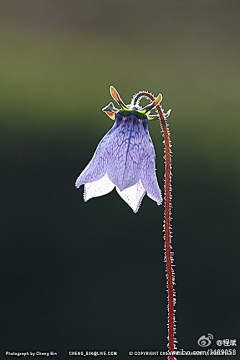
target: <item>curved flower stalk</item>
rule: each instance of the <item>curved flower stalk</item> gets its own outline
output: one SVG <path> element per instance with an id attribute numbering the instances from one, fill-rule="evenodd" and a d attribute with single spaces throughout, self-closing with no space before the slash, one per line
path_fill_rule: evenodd
<path id="1" fill-rule="evenodd" d="M 161 95 L 156 96 L 152 103 L 143 108 L 133 102 L 134 98 L 130 105 L 125 105 L 116 90 L 111 85 L 110 92 L 113 98 L 122 108 L 117 110 L 111 103 L 102 109 L 109 117 L 115 121 L 113 126 L 100 142 L 90 162 L 80 175 L 76 181 L 77 188 L 84 184 L 85 189 L 84 194 L 84 200 L 104 195 L 110 192 L 116 187 L 117 192 L 122 198 L 133 210 L 136 213 L 145 194 L 159 205 L 162 203 L 162 198 L 161 191 L 158 184 L 155 167 L 155 150 L 148 129 L 148 121 L 156 116 L 150 116 L 150 111 L 156 107 L 162 99 Z"/>
<path id="2" fill-rule="evenodd" d="M 176 294 L 174 288 L 175 281 L 175 277 L 173 267 L 173 255 L 171 243 L 171 193 L 172 189 L 171 182 L 171 147 L 170 134 L 166 120 L 166 118 L 170 115 L 171 109 L 165 114 L 163 110 L 159 104 L 156 107 L 160 122 L 164 139 L 165 176 L 164 197 L 165 206 L 164 217 L 164 231 L 165 249 L 164 260 L 166 263 L 167 293 L 168 295 L 168 303 L 167 307 L 168 311 L 168 348 L 171 353 L 168 357 L 169 360 L 174 360 L 176 359 L 173 353 L 174 350 L 176 350 L 176 345 L 177 341 L 175 337 L 176 329 L 175 322 L 175 312 Z M 138 93 L 134 96 L 133 101 L 137 103 L 144 97 L 153 101 L 155 96 L 147 92 L 143 91 Z"/>

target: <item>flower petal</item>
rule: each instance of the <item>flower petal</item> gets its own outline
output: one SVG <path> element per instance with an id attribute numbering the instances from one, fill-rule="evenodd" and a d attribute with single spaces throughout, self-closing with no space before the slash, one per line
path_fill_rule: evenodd
<path id="1" fill-rule="evenodd" d="M 142 146 L 142 150 L 144 153 L 144 157 L 142 161 L 141 178 L 142 184 L 144 188 L 146 191 L 148 197 L 157 202 L 159 206 L 162 202 L 162 198 L 161 191 L 159 187 L 156 175 L 155 162 L 156 155 L 155 154 L 154 146 L 151 139 L 149 132 L 148 131 L 148 136 L 143 138 Z"/>
<path id="2" fill-rule="evenodd" d="M 157 205 L 160 205 L 162 202 L 162 198 L 161 191 L 159 187 L 156 175 L 155 164 L 155 160 L 153 161 L 152 162 L 149 156 L 147 159 L 146 157 L 146 161 L 142 170 L 141 178 L 144 189 L 145 188 L 148 197 L 157 202 Z"/>
<path id="3" fill-rule="evenodd" d="M 78 188 L 83 184 L 91 182 L 96 181 L 102 178 L 106 172 L 109 156 L 106 150 L 107 144 L 112 131 L 114 127 L 115 126 L 113 126 L 100 142 L 91 160 L 84 170 L 82 172 L 75 182 L 75 186 Z"/>
<path id="4" fill-rule="evenodd" d="M 109 139 L 108 148 L 110 156 L 107 168 L 107 172 L 111 181 L 122 191 L 127 188 L 132 186 L 140 180 L 141 162 L 141 158 L 140 154 L 142 138 L 146 135 L 142 124 L 134 114 L 125 118 L 118 114 L 116 116 L 119 123 Z"/>
<path id="5" fill-rule="evenodd" d="M 121 191 L 120 190 L 117 186 L 116 189 L 118 193 L 127 204 L 133 209 L 133 210 L 135 214 L 138 210 L 140 206 L 142 200 L 146 192 L 142 184 L 142 183 L 140 179 L 136 184 Z"/>
<path id="6" fill-rule="evenodd" d="M 85 184 L 84 191 L 84 201 L 87 201 L 92 198 L 102 196 L 110 192 L 114 189 L 115 185 L 112 183 L 107 174 L 105 174 L 102 178 L 96 181 L 88 183 Z"/>

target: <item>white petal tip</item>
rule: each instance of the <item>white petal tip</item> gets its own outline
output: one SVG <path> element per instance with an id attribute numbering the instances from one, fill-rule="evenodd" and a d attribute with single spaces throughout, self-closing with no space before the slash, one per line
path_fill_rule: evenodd
<path id="1" fill-rule="evenodd" d="M 118 193 L 122 198 L 132 209 L 134 213 L 137 213 L 138 211 L 143 198 L 146 192 L 141 182 L 141 180 L 139 180 L 139 182 L 132 186 L 121 191 L 117 186 L 116 189 Z"/>
<path id="2" fill-rule="evenodd" d="M 78 188 L 81 186 L 81 185 L 78 180 L 78 178 L 75 183 L 75 187 Z"/>
<path id="3" fill-rule="evenodd" d="M 90 199 L 94 197 L 97 197 L 105 195 L 110 192 L 112 191 L 115 186 L 108 177 L 108 176 L 106 173 L 102 178 L 98 180 L 93 182 L 87 183 L 84 186 L 84 201 L 86 202 Z"/>

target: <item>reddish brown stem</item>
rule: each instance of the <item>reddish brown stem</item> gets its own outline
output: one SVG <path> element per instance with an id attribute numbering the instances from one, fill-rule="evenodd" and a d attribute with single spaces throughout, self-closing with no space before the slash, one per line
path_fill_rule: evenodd
<path id="1" fill-rule="evenodd" d="M 166 270 L 167 282 L 168 304 L 168 347 L 170 352 L 174 351 L 175 347 L 175 341 L 174 334 L 176 329 L 175 326 L 175 312 L 174 307 L 176 300 L 175 292 L 173 286 L 174 282 L 173 259 L 173 254 L 171 251 L 171 189 L 172 191 L 171 182 L 171 148 L 170 135 L 163 111 L 159 104 L 156 108 L 158 112 L 161 123 L 162 130 L 164 138 L 165 158 L 165 191 L 164 195 L 165 203 L 164 226 L 165 252 Z M 154 102 L 155 98 L 152 94 L 146 92 L 139 92 L 134 99 L 137 99 L 143 97 L 147 97 Z M 174 355 L 169 355 L 168 360 L 175 360 Z"/>

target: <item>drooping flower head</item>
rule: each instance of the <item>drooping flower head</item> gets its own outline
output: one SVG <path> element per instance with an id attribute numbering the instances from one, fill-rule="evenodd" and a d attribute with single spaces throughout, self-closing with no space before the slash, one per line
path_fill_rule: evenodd
<path id="1" fill-rule="evenodd" d="M 84 200 L 86 201 L 93 197 L 102 196 L 112 191 L 116 187 L 117 192 L 122 198 L 133 210 L 136 213 L 145 194 L 159 205 L 162 203 L 161 191 L 157 181 L 155 166 L 155 150 L 148 129 L 148 121 L 158 116 L 154 115 L 150 115 L 150 111 L 156 107 L 160 102 L 163 97 L 159 94 L 154 101 L 143 108 L 139 104 L 139 97 L 137 100 L 137 94 L 133 97 L 130 105 L 125 105 L 115 88 L 111 86 L 110 93 L 113 98 L 121 107 L 121 109 L 116 109 L 111 101 L 106 107 L 102 109 L 111 119 L 115 121 L 113 126 L 100 142 L 94 154 L 92 159 L 77 179 L 75 184 L 78 189 L 83 183 L 85 188 L 84 195 Z"/>

